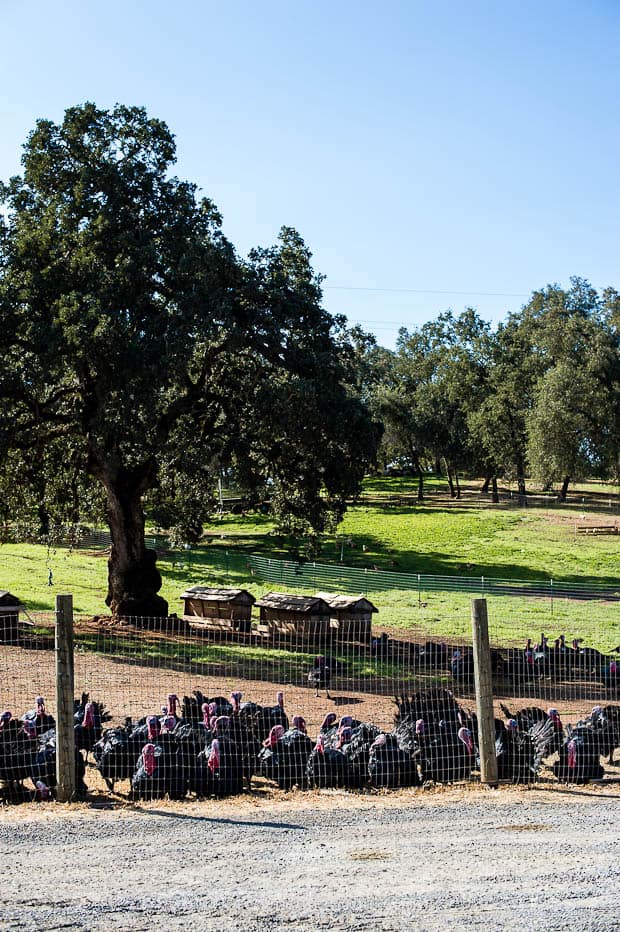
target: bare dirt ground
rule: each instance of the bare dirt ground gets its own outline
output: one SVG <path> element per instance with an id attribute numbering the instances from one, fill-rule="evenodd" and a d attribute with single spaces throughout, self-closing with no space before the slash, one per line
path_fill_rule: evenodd
<path id="1" fill-rule="evenodd" d="M 92 698 L 104 702 L 113 715 L 113 722 L 122 722 L 127 715 L 137 719 L 147 714 L 158 713 L 170 692 L 182 696 L 199 687 L 206 696 L 229 695 L 232 690 L 240 689 L 244 697 L 265 705 L 275 705 L 277 691 L 284 690 L 286 707 L 289 717 L 299 714 L 305 717 L 309 730 L 317 728 L 327 712 L 336 711 L 339 716 L 349 714 L 362 721 L 371 721 L 382 728 L 391 729 L 395 710 L 392 695 L 403 688 L 421 688 L 422 683 L 414 681 L 394 683 L 378 680 L 376 692 L 371 681 L 365 684 L 365 690 L 332 688 L 330 700 L 326 698 L 324 689 L 316 698 L 313 689 L 284 681 L 257 680 L 239 677 L 238 665 L 231 661 L 231 671 L 219 676 L 167 669 L 145 663 L 138 663 L 94 653 L 75 651 L 75 694 L 88 691 Z M 52 713 L 55 705 L 55 673 L 53 651 L 1 646 L 0 651 L 0 706 L 20 715 L 33 705 L 35 695 L 44 695 Z M 581 698 L 562 698 L 563 688 L 559 685 L 549 685 L 546 698 L 502 696 L 501 700 L 513 710 L 532 705 L 556 705 L 565 721 L 575 721 L 589 713 L 594 703 L 606 703 L 598 684 L 580 687 Z M 465 708 L 475 709 L 475 701 L 471 696 L 456 696 Z M 496 702 L 496 713 L 501 717 L 498 698 Z"/>
<path id="2" fill-rule="evenodd" d="M 311 727 L 318 726 L 327 712 L 335 710 L 339 715 L 349 714 L 366 721 L 373 721 L 381 727 L 391 727 L 395 708 L 390 697 L 352 691 L 338 692 L 328 701 L 323 689 L 318 699 L 312 689 L 286 683 L 241 678 L 231 670 L 230 675 L 205 677 L 201 675 L 122 661 L 92 653 L 76 653 L 74 676 L 76 695 L 83 690 L 89 692 L 92 698 L 104 701 L 113 714 L 116 722 L 130 714 L 134 720 L 149 713 L 158 713 L 170 692 L 182 696 L 198 687 L 208 696 L 222 695 L 229 696 L 232 690 L 241 689 L 244 697 L 265 705 L 275 705 L 277 692 L 283 688 L 288 715 L 302 714 Z M 53 652 L 47 651 L 30 651 L 12 647 L 2 647 L 0 651 L 0 670 L 5 669 L 8 675 L 0 681 L 0 705 L 20 714 L 33 704 L 34 698 L 38 693 L 47 698 L 50 709 L 54 711 L 55 681 Z"/>
<path id="3" fill-rule="evenodd" d="M 0 855 L 3 865 L 0 928 L 25 930 L 184 930 L 193 928 L 258 932 L 281 930 L 458 930 L 462 929 L 607 930 L 617 929 L 617 891 L 620 874 L 616 819 L 619 795 L 612 786 L 549 792 L 539 789 L 485 790 L 468 788 L 361 796 L 334 791 L 184 804 L 155 803 L 110 810 L 52 804 L 16 807 L 0 812 Z"/>

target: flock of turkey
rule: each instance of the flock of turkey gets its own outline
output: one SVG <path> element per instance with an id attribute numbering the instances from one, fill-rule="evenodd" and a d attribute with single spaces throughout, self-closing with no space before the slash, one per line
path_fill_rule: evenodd
<path id="1" fill-rule="evenodd" d="M 582 639 L 574 638 L 569 645 L 562 634 L 552 642 L 543 632 L 536 643 L 530 637 L 523 648 L 511 648 L 495 649 L 491 650 L 492 670 L 494 677 L 503 677 L 515 686 L 535 680 L 549 679 L 553 681 L 570 680 L 587 680 L 600 683 L 608 690 L 617 692 L 620 685 L 620 646 L 616 647 L 608 654 L 584 645 Z M 473 652 L 471 648 L 448 648 L 428 641 L 422 652 L 436 657 L 439 648 L 444 647 L 444 653 L 449 653 L 449 665 L 453 679 L 461 685 L 472 684 L 474 680 Z"/>
<path id="2" fill-rule="evenodd" d="M 288 717 L 281 691 L 273 708 L 242 700 L 241 692 L 209 698 L 198 690 L 180 700 L 172 693 L 158 715 L 151 715 L 135 723 L 128 718 L 122 726 L 107 727 L 112 717 L 101 702 L 90 701 L 87 693 L 75 702 L 75 754 L 78 795 L 87 794 L 85 757 L 91 756 L 111 792 L 118 781 L 130 781 L 129 797 L 135 799 L 182 798 L 191 793 L 198 797 L 223 797 L 249 790 L 254 774 L 265 777 L 284 790 L 294 787 L 396 788 L 467 780 L 479 766 L 476 716 L 462 708 L 448 689 L 430 689 L 397 698 L 393 730 L 386 732 L 371 723 L 327 713 L 314 740 L 309 736 L 303 716 Z M 612 763 L 614 750 L 620 746 L 620 706 L 596 706 L 584 720 L 565 727 L 556 709 L 527 708 L 514 713 L 502 705 L 505 720 L 496 719 L 496 751 L 500 779 L 522 784 L 535 781 L 545 759 L 555 754 L 552 770 L 558 780 L 578 784 L 603 778 L 602 754 Z M 0 776 L 4 797 L 13 801 L 50 798 L 54 796 L 56 756 L 55 722 L 39 696 L 33 708 L 17 719 L 7 710 L 0 715 Z M 33 790 L 23 785 L 30 779 Z"/>

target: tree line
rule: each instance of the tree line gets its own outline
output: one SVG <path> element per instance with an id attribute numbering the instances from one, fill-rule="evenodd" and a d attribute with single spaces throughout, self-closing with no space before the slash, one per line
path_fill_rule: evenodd
<path id="1" fill-rule="evenodd" d="M 564 501 L 571 481 L 587 477 L 620 478 L 620 294 L 611 287 L 599 294 L 587 281 L 573 277 L 567 290 L 554 284 L 533 292 L 529 301 L 494 328 L 470 308 L 457 316 L 448 310 L 415 330 L 401 329 L 394 352 L 377 345 L 375 338 L 356 328 L 353 333 L 360 364 L 360 391 L 383 431 L 378 453 L 381 465 L 400 462 L 419 476 L 418 497 L 423 498 L 424 475 L 430 470 L 446 473 L 452 496 L 459 496 L 459 472 L 481 476 L 497 501 L 497 479 L 512 480 L 525 501 L 528 477 L 539 481 L 545 489 L 557 488 L 559 499 Z"/>

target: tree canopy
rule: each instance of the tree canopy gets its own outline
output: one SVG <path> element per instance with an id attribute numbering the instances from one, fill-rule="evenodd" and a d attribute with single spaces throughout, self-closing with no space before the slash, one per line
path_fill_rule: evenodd
<path id="1" fill-rule="evenodd" d="M 608 288 L 601 296 L 583 279 L 573 278 L 567 290 L 553 284 L 535 292 L 525 305 L 492 330 L 471 308 L 456 316 L 446 311 L 413 331 L 402 330 L 394 353 L 381 359 L 381 378 L 373 383 L 370 403 L 377 409 L 385 427 L 380 456 L 386 462 L 402 459 L 422 477 L 426 469 L 444 465 L 452 492 L 458 496 L 458 470 L 484 475 L 490 481 L 501 477 L 515 481 L 524 502 L 528 475 L 548 486 L 559 483 L 559 497 L 564 499 L 571 478 L 620 476 L 620 321 L 618 292 Z"/>
<path id="2" fill-rule="evenodd" d="M 4 217 L 0 242 L 0 311 L 3 364 L 0 379 L 2 474 L 5 513 L 12 511 L 16 486 L 46 514 L 70 506 L 75 518 L 85 502 L 103 501 L 112 536 L 107 602 L 113 612 L 128 615 L 167 614 L 155 557 L 144 545 L 144 498 L 149 495 L 197 534 L 207 513 L 216 470 L 231 463 L 247 487 L 268 494 L 278 521 L 295 535 L 319 534 L 342 516 L 347 498 L 355 494 L 373 450 L 376 430 L 350 377 L 352 348 L 341 320 L 331 317 L 321 305 L 321 279 L 312 269 L 310 252 L 294 229 L 284 227 L 276 244 L 240 258 L 222 232 L 222 219 L 212 201 L 198 197 L 195 186 L 170 174 L 175 158 L 174 138 L 163 122 L 149 118 L 143 108 L 119 106 L 104 112 L 91 103 L 67 110 L 62 125 L 41 119 L 24 145 L 23 173 L 3 186 Z"/>

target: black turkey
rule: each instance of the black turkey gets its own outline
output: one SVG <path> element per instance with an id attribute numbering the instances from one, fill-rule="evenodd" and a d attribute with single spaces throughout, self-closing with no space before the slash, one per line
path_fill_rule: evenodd
<path id="1" fill-rule="evenodd" d="M 210 710 L 208 703 L 204 702 L 202 708 L 203 721 L 198 721 L 191 718 L 187 719 L 183 718 L 176 726 L 174 730 L 174 736 L 180 756 L 190 784 L 193 780 L 193 775 L 199 755 L 213 740 L 214 732 L 211 726 Z M 215 726 L 216 718 L 212 724 Z"/>
<path id="2" fill-rule="evenodd" d="M 604 774 L 604 770 L 600 762 L 601 749 L 600 736 L 586 726 L 572 728 L 568 726 L 565 742 L 560 749 L 558 761 L 553 765 L 553 772 L 558 780 L 565 783 L 584 784 L 594 780 L 601 780 Z"/>
<path id="3" fill-rule="evenodd" d="M 178 721 L 183 717 L 178 714 L 177 709 L 180 701 L 178 696 L 174 693 L 168 694 L 165 712 L 165 717 L 173 717 Z"/>
<path id="4" fill-rule="evenodd" d="M 553 738 L 554 726 L 552 719 L 548 718 L 543 721 L 536 721 L 526 730 L 520 727 L 515 719 L 508 720 L 496 737 L 495 746 L 499 780 L 509 780 L 516 784 L 531 783 L 537 779 L 544 758 L 547 754 Z"/>
<path id="5" fill-rule="evenodd" d="M 259 774 L 275 782 L 278 782 L 278 775 L 279 759 L 277 751 L 278 744 L 285 732 L 283 725 L 276 725 L 272 727 L 267 738 L 263 741 L 261 749 L 258 756 L 258 761 L 257 765 Z"/>
<path id="6" fill-rule="evenodd" d="M 259 773 L 278 784 L 279 789 L 288 790 L 296 785 L 302 787 L 306 785 L 308 760 L 314 746 L 312 740 L 308 737 L 303 719 L 296 717 L 297 721 L 286 733 L 280 724 L 273 727 L 258 758 Z"/>
<path id="7" fill-rule="evenodd" d="M 30 776 L 35 785 L 38 780 L 54 791 L 57 784 L 56 771 L 56 734 L 55 729 L 51 729 L 38 736 L 39 749 L 32 763 Z M 85 765 L 84 758 L 76 747 L 75 752 L 75 777 L 76 793 L 79 798 L 87 794 L 88 788 L 85 782 Z"/>
<path id="8" fill-rule="evenodd" d="M 289 727 L 289 720 L 284 708 L 284 692 L 278 691 L 276 698 L 276 705 L 272 707 L 262 707 L 256 716 L 257 736 L 261 742 L 269 735 L 271 728 L 275 725 L 283 725 L 285 732 Z"/>
<path id="9" fill-rule="evenodd" d="M 243 771 L 247 789 L 251 791 L 251 782 L 258 763 L 258 757 L 263 744 L 259 738 L 260 727 L 258 723 L 256 713 L 252 715 L 246 707 L 250 704 L 245 703 L 246 711 L 242 711 L 244 707 L 241 703 L 242 695 L 241 691 L 233 691 L 230 698 L 232 709 L 229 732 L 231 738 L 238 748 L 241 755 Z"/>
<path id="10" fill-rule="evenodd" d="M 28 799 L 29 795 L 23 787 L 23 780 L 29 778 L 39 750 L 35 724 L 31 721 L 25 722 L 16 721 L 12 716 L 11 712 L 7 710 L 0 717 L 0 780 L 5 786 L 5 795 L 12 801 L 20 801 Z"/>
<path id="11" fill-rule="evenodd" d="M 469 686 L 474 683 L 474 670 L 473 651 L 462 648 L 455 648 L 450 663 L 450 668 L 452 676 L 458 687 Z"/>
<path id="12" fill-rule="evenodd" d="M 471 730 L 468 726 L 473 724 L 471 717 L 461 707 L 449 690 L 431 688 L 406 696 L 396 697 L 395 735 L 400 746 L 405 752 L 414 755 L 420 767 L 421 776 L 424 782 L 450 783 L 468 778 L 475 764 L 475 746 Z"/>
<path id="13" fill-rule="evenodd" d="M 324 788 L 341 787 L 347 785 L 350 769 L 349 761 L 341 749 L 334 747 L 326 747 L 324 735 L 319 734 L 314 748 L 311 752 L 307 762 L 306 773 L 308 781 L 311 787 Z"/>
<path id="14" fill-rule="evenodd" d="M 349 785 L 353 787 L 363 787 L 368 781 L 369 773 L 368 768 L 371 745 L 379 736 L 381 732 L 373 723 L 360 723 L 355 727 L 350 729 L 350 734 L 341 749 L 348 760 L 350 770 Z"/>
<path id="15" fill-rule="evenodd" d="M 134 727 L 129 717 L 123 726 L 112 727 L 105 730 L 102 736 L 92 749 L 95 764 L 110 791 L 114 793 L 114 786 L 117 781 L 129 779 L 134 771 L 139 751 L 131 741 L 131 736 L 134 731 Z"/>
<path id="16" fill-rule="evenodd" d="M 369 751 L 368 772 L 371 785 L 376 788 L 394 788 L 420 785 L 421 781 L 414 756 L 400 747 L 395 733 L 387 734 L 378 734 Z"/>
<path id="17" fill-rule="evenodd" d="M 45 705 L 45 700 L 41 695 L 35 698 L 35 707 L 25 713 L 22 717 L 22 721 L 30 721 L 35 724 L 37 736 L 55 727 L 55 720 L 53 716 L 47 712 Z"/>
<path id="18" fill-rule="evenodd" d="M 96 743 L 102 737 L 103 725 L 111 720 L 111 714 L 105 710 L 103 703 L 88 701 L 88 694 L 83 694 L 82 699 L 87 698 L 83 708 L 79 705 L 74 715 L 74 736 L 76 748 L 87 752 L 91 751 Z M 80 713 L 82 717 L 79 719 Z"/>
<path id="19" fill-rule="evenodd" d="M 500 702 L 500 708 L 508 721 L 516 721 L 518 730 L 525 733 L 529 732 L 532 727 L 538 723 L 544 723 L 550 720 L 553 726 L 551 730 L 545 732 L 548 738 L 548 744 L 544 756 L 560 749 L 564 740 L 564 728 L 558 710 L 552 706 L 545 712 L 542 708 L 534 706 L 525 708 L 511 714 L 506 705 Z"/>
<path id="20" fill-rule="evenodd" d="M 319 697 L 319 690 L 325 689 L 326 693 L 326 698 L 330 700 L 329 689 L 331 682 L 331 672 L 332 664 L 330 659 L 323 655 L 317 655 L 314 659 L 313 667 L 308 674 L 308 683 L 310 687 L 315 689 L 315 696 Z"/>
<path id="21" fill-rule="evenodd" d="M 244 775 L 243 759 L 240 750 L 230 736 L 228 717 L 222 716 L 215 723 L 215 736 L 208 747 L 198 755 L 195 768 L 190 777 L 190 790 L 200 797 L 214 796 L 218 798 L 243 793 Z"/>
<path id="22" fill-rule="evenodd" d="M 159 744 L 147 743 L 143 748 L 137 761 L 135 771 L 131 779 L 131 798 L 150 800 L 167 796 L 171 799 L 182 799 L 187 793 L 187 781 L 180 759 L 175 755 L 171 755 L 168 748 L 164 748 Z"/>
<path id="23" fill-rule="evenodd" d="M 323 737 L 326 744 L 329 745 L 335 740 L 338 728 L 338 717 L 336 713 L 330 712 L 325 715 L 320 727 L 320 733 Z"/>
<path id="24" fill-rule="evenodd" d="M 426 732 L 423 750 L 420 755 L 420 769 L 423 782 L 432 781 L 438 783 L 451 783 L 468 779 L 476 763 L 475 747 L 471 730 L 464 726 L 455 730 L 453 722 L 440 721 L 430 732 Z"/>
<path id="25" fill-rule="evenodd" d="M 598 742 L 601 755 L 607 756 L 610 765 L 614 764 L 614 749 L 620 745 L 620 707 L 615 705 L 595 706 L 589 715 L 574 726 L 575 730 L 589 729 Z"/>

